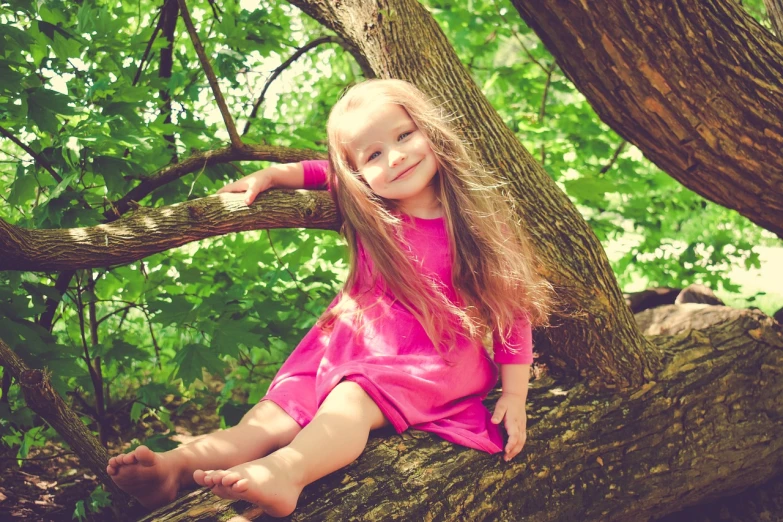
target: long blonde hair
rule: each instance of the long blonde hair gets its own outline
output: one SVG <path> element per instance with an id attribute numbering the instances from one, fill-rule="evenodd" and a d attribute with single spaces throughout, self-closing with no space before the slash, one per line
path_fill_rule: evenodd
<path id="1" fill-rule="evenodd" d="M 438 349 L 459 334 L 474 338 L 484 337 L 491 330 L 495 330 L 503 342 L 507 341 L 513 323 L 526 313 L 533 327 L 547 324 L 552 288 L 536 271 L 534 252 L 508 197 L 501 192 L 502 183 L 482 166 L 468 150 L 441 110 L 413 85 L 401 80 L 366 80 L 350 88 L 332 109 L 327 125 L 329 160 L 329 182 L 344 220 L 342 230 L 349 247 L 350 257 L 349 272 L 340 301 L 320 318 L 319 324 L 328 328 L 347 310 L 361 314 L 362 306 L 357 298 L 359 277 L 357 235 L 373 263 L 373 282 L 381 281 L 400 303 L 414 315 Z M 396 104 L 402 107 L 426 137 L 438 161 L 438 170 L 433 182 L 444 212 L 452 262 L 452 283 L 457 292 L 458 302 L 453 304 L 434 281 L 421 275 L 401 245 L 403 221 L 395 214 L 395 202 L 377 196 L 357 172 L 341 134 L 346 114 L 369 105 Z"/>

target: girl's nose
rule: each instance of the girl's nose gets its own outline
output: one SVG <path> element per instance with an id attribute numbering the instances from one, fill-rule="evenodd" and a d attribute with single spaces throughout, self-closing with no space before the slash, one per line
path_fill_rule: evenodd
<path id="1" fill-rule="evenodd" d="M 390 167 L 395 167 L 407 157 L 405 155 L 402 151 L 392 150 L 389 154 Z"/>

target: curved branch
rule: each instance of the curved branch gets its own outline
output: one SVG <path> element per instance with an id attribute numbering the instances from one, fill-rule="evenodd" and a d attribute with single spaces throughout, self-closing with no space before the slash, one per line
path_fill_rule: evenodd
<path id="1" fill-rule="evenodd" d="M 147 178 L 121 198 L 113 203 L 113 208 L 103 214 L 108 221 L 115 220 L 131 208 L 134 202 L 139 202 L 157 188 L 190 173 L 198 171 L 209 166 L 236 161 L 270 161 L 280 163 L 296 162 L 308 159 L 324 159 L 324 154 L 310 150 L 260 145 L 245 145 L 239 149 L 228 147 L 205 152 L 197 152 L 179 163 L 166 166 L 157 173 Z"/>
<path id="2" fill-rule="evenodd" d="M 566 0 L 544 3 L 533 0 L 512 0 L 513 5 L 556 58 L 558 64 L 595 109 L 601 119 L 625 139 L 637 146 L 652 162 L 688 188 L 718 204 L 734 210 L 761 226 L 783 238 L 783 139 L 783 42 L 758 24 L 733 0 L 713 0 L 650 3 L 644 0 L 616 0 L 586 3 L 580 0 Z"/>
<path id="3" fill-rule="evenodd" d="M 193 43 L 195 49 L 214 95 L 228 132 L 232 146 L 237 149 L 241 149 L 244 146 L 238 133 L 233 119 L 229 111 L 222 93 L 219 87 L 217 79 L 213 69 L 210 64 L 192 21 L 186 5 L 185 0 L 178 0 L 182 18 Z"/>
<path id="4" fill-rule="evenodd" d="M 346 44 L 343 40 L 335 36 L 323 36 L 308 43 L 300 48 L 280 65 L 275 69 L 266 81 L 261 93 L 254 104 L 243 131 L 242 135 L 247 134 L 252 123 L 256 117 L 259 109 L 265 98 L 265 94 L 272 83 L 280 74 L 300 57 L 308 51 L 324 43 L 336 43 L 342 45 Z"/>
<path id="5" fill-rule="evenodd" d="M 40 271 L 45 270 L 69 270 L 125 264 L 198 240 L 239 231 L 275 228 L 312 228 L 338 231 L 340 223 L 334 202 L 326 191 L 291 191 L 273 190 L 263 194 L 249 208 L 244 204 L 241 194 L 221 194 L 160 208 L 141 207 L 120 219 L 110 223 L 87 228 L 30 230 L 11 225 L 0 219 L 0 270 Z"/>

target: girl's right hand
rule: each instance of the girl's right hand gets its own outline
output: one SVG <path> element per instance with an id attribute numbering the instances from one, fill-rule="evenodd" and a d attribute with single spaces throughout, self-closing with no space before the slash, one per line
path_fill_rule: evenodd
<path id="1" fill-rule="evenodd" d="M 218 190 L 216 194 L 225 193 L 245 193 L 244 201 L 249 207 L 259 194 L 273 187 L 273 178 L 269 168 L 255 172 L 229 184 Z"/>

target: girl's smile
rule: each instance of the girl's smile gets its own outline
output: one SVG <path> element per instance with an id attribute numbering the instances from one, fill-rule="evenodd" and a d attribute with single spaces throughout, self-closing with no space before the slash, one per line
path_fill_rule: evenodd
<path id="1" fill-rule="evenodd" d="M 420 162 L 415 165 L 412 166 L 395 177 L 392 181 L 393 182 L 407 177 L 409 173 L 411 173 L 420 163 Z"/>
<path id="2" fill-rule="evenodd" d="M 433 182 L 434 177 L 438 170 L 438 162 L 427 138 L 402 106 L 391 103 L 385 103 L 368 110 L 362 106 L 348 113 L 341 128 L 349 157 L 357 172 L 375 194 L 385 199 L 395 201 L 399 209 L 406 213 L 419 217 L 431 217 L 435 214 L 440 215 L 441 210 Z"/>

